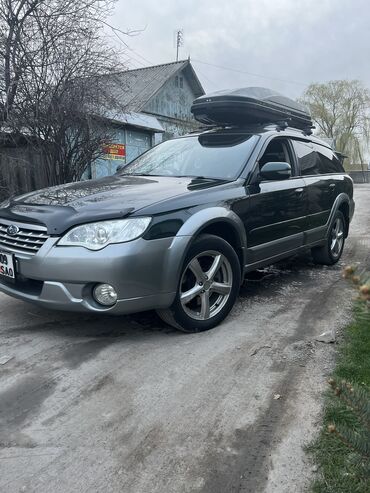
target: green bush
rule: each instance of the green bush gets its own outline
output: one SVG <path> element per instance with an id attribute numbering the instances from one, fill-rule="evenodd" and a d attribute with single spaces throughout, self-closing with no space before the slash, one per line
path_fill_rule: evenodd
<path id="1" fill-rule="evenodd" d="M 344 271 L 344 277 L 352 281 L 358 291 L 358 298 L 354 307 L 354 321 L 345 329 L 343 342 L 340 346 L 336 368 L 329 382 L 331 389 L 327 396 L 325 408 L 323 428 L 318 438 L 308 448 L 318 466 L 318 475 L 312 485 L 312 492 L 317 493 L 370 493 L 370 277 L 368 272 L 348 267 Z"/>

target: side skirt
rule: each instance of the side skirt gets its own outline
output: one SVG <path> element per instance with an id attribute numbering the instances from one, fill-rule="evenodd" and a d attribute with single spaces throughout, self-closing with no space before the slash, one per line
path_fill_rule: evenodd
<path id="1" fill-rule="evenodd" d="M 298 248 L 293 249 L 282 253 L 278 255 L 267 258 L 253 263 L 247 264 L 244 267 L 244 275 L 247 273 L 257 269 L 261 267 L 265 267 L 272 264 L 284 259 L 295 255 L 299 253 L 302 253 L 312 248 L 317 246 L 321 246 L 326 243 L 324 238 L 320 240 L 309 244 L 306 244 Z"/>

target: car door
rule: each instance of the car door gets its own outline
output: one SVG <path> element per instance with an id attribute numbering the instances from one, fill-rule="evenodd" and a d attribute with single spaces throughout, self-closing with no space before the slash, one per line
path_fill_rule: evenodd
<path id="1" fill-rule="evenodd" d="M 272 258 L 288 251 L 293 251 L 303 245 L 304 231 L 306 227 L 307 199 L 304 179 L 298 175 L 292 147 L 288 138 L 276 137 L 265 143 L 258 158 L 253 176 L 250 183 L 247 187 L 248 195 L 248 207 L 243 219 L 247 234 L 248 264 Z M 288 179 L 266 181 L 259 179 L 259 172 L 262 166 L 268 162 L 288 162 L 292 168 L 292 176 Z"/>
<path id="2" fill-rule="evenodd" d="M 303 140 L 293 139 L 292 142 L 297 156 L 300 173 L 305 182 L 307 190 L 307 222 L 306 243 L 309 244 L 321 239 L 325 234 L 327 224 L 335 199 L 338 194 L 338 186 L 336 178 L 333 173 L 339 172 L 341 167 L 339 161 L 330 149 L 312 142 Z"/>

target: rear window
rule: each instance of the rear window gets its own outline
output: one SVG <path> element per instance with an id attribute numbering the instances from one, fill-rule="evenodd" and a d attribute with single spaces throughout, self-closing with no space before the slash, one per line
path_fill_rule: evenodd
<path id="1" fill-rule="evenodd" d="M 343 173 L 344 171 L 342 164 L 332 150 L 315 143 L 293 140 L 293 144 L 299 163 L 302 176 L 320 174 Z"/>
<path id="2" fill-rule="evenodd" d="M 340 161 L 334 153 L 333 151 L 323 146 L 317 144 L 313 144 L 314 147 L 319 157 L 320 163 L 320 171 L 322 174 L 329 173 L 343 173 L 344 169 Z"/>

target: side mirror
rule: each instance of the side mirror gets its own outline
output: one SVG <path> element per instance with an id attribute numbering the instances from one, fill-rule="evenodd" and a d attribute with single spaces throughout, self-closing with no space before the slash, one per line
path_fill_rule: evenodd
<path id="1" fill-rule="evenodd" d="M 291 167 L 289 163 L 285 162 L 269 162 L 262 166 L 260 173 L 260 177 L 264 180 L 280 180 L 289 179 L 291 176 Z"/>

